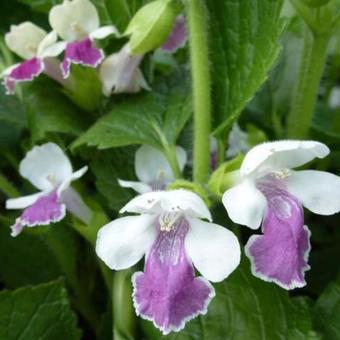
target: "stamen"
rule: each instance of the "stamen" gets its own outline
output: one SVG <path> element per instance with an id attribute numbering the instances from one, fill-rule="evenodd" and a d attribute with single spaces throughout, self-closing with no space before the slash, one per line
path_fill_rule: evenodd
<path id="1" fill-rule="evenodd" d="M 163 169 L 159 169 L 158 173 L 157 174 L 157 181 L 162 181 L 164 178 L 165 173 Z"/>
<path id="2" fill-rule="evenodd" d="M 75 22 L 71 23 L 71 29 L 76 33 L 82 36 L 85 36 L 86 34 L 86 33 L 83 29 L 76 20 Z"/>
<path id="3" fill-rule="evenodd" d="M 35 54 L 36 54 L 37 50 L 37 46 L 31 43 L 29 43 L 25 45 L 26 50 Z"/>
<path id="4" fill-rule="evenodd" d="M 169 232 L 173 230 L 174 230 L 175 227 L 177 223 L 182 216 L 182 212 L 167 212 L 159 216 L 160 230 L 163 231 Z"/>
<path id="5" fill-rule="evenodd" d="M 56 185 L 57 183 L 56 175 L 53 173 L 51 175 L 50 173 L 47 177 L 47 179 L 52 185 Z"/>
<path id="6" fill-rule="evenodd" d="M 290 176 L 291 175 L 291 171 L 288 169 L 282 169 L 284 170 L 279 170 L 272 173 L 273 176 L 277 179 L 282 180 Z"/>

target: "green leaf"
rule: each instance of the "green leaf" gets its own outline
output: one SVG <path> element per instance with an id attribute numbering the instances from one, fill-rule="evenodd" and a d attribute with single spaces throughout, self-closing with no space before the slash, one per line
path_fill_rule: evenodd
<path id="1" fill-rule="evenodd" d="M 317 107 L 313 117 L 312 126 L 315 131 L 323 135 L 318 138 L 326 142 L 335 141 L 340 141 L 340 109 L 330 109 L 327 105 L 323 105 L 320 103 Z"/>
<path id="2" fill-rule="evenodd" d="M 328 340 L 338 340 L 340 337 L 340 281 L 336 282 L 333 282 L 329 285 L 318 299 L 314 308 L 314 321 L 316 329 L 323 333 L 323 339 Z"/>
<path id="3" fill-rule="evenodd" d="M 90 169 L 94 174 L 96 179 L 95 182 L 96 187 L 100 193 L 104 196 L 107 201 L 106 202 L 112 210 L 119 211 L 127 202 L 133 198 L 133 192 L 120 186 L 117 181 L 118 178 L 126 180 L 135 180 L 134 167 L 134 149 L 124 147 L 108 151 L 96 152 L 96 156 L 90 163 Z"/>
<path id="4" fill-rule="evenodd" d="M 150 339 L 195 340 L 207 339 L 222 340 L 242 340 L 249 339 L 256 340 L 271 339 L 300 340 L 312 339 L 312 327 L 309 309 L 305 300 L 301 299 L 290 298 L 287 292 L 273 284 L 266 283 L 251 275 L 248 261 L 244 260 L 234 273 L 222 283 L 214 284 L 216 291 L 216 296 L 209 307 L 206 315 L 195 319 L 189 323 L 183 331 L 165 337 L 154 335 Z"/>
<path id="5" fill-rule="evenodd" d="M 17 127 L 22 128 L 27 125 L 24 108 L 16 96 L 12 95 L 6 95 L 4 86 L 0 86 L 0 121 L 4 121 L 11 124 L 15 125 Z"/>
<path id="6" fill-rule="evenodd" d="M 68 100 L 60 91 L 58 85 L 46 78 L 37 80 L 25 88 L 24 104 L 26 105 L 26 109 L 33 142 L 43 139 L 48 132 L 52 132 L 67 133 L 73 135 L 78 135 L 86 128 L 88 120 L 84 113 L 79 111 L 79 109 Z"/>
<path id="7" fill-rule="evenodd" d="M 7 287 L 14 288 L 29 284 L 36 284 L 52 280 L 62 275 L 62 273 L 52 251 L 39 235 L 35 233 L 24 232 L 19 236 L 15 238 L 11 237 L 9 226 L 15 221 L 13 216 L 13 221 L 9 220 L 7 226 L 0 225 L 0 279 Z"/>
<path id="8" fill-rule="evenodd" d="M 102 25 L 108 25 L 112 24 L 111 17 L 108 10 L 106 2 L 106 0 L 92 0 L 93 4 L 96 6 L 100 19 L 101 26 Z"/>
<path id="9" fill-rule="evenodd" d="M 282 47 L 283 45 L 282 51 L 275 66 L 271 71 L 268 79 L 264 85 L 254 98 L 249 105 L 251 109 L 263 113 L 267 112 L 272 114 L 275 113 L 282 115 L 289 111 L 293 89 L 296 81 L 299 68 L 299 62 L 302 50 L 303 41 L 302 34 L 301 20 L 294 20 L 286 30 L 281 39 Z M 267 123 L 270 125 L 270 121 Z"/>
<path id="10" fill-rule="evenodd" d="M 73 143 L 72 149 L 82 145 L 95 146 L 100 149 L 110 148 L 135 144 L 148 144 L 159 148 L 163 146 L 165 142 L 170 144 L 174 144 L 179 134 L 191 115 L 191 111 L 190 100 L 187 87 L 179 86 L 174 88 L 166 87 L 165 94 L 155 93 L 146 93 L 134 96 L 120 103 L 115 104 L 110 112 L 97 121 L 91 128 L 82 135 Z"/>
<path id="11" fill-rule="evenodd" d="M 18 1 L 31 7 L 33 11 L 41 12 L 44 13 L 48 13 L 51 7 L 60 3 L 60 1 L 58 0 L 18 0 Z"/>
<path id="12" fill-rule="evenodd" d="M 258 0 L 241 2 L 237 0 L 212 0 L 207 2 L 210 13 L 211 39 L 210 37 L 212 74 L 214 87 L 213 89 L 215 106 L 214 111 L 214 126 L 216 135 L 222 135 L 237 118 L 248 102 L 266 79 L 269 71 L 276 59 L 280 51 L 279 38 L 283 28 L 283 22 L 280 18 L 280 12 L 282 5 L 282 0 Z"/>
<path id="13" fill-rule="evenodd" d="M 8 340 L 17 340 L 21 339 L 30 340 L 57 340 L 62 339 L 73 340 L 80 339 L 80 332 L 77 328 L 76 323 L 76 316 L 72 311 L 69 304 L 66 290 L 61 280 L 37 286 L 21 288 L 12 292 L 6 291 L 0 293 L 0 338 Z"/>

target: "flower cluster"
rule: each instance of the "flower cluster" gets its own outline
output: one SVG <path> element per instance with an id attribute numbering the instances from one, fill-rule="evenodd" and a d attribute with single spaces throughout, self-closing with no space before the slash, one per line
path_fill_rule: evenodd
<path id="1" fill-rule="evenodd" d="M 167 185 L 174 181 L 170 166 L 161 151 L 143 144 L 137 151 L 135 157 L 135 170 L 140 182 L 118 180 L 121 186 L 131 188 L 140 193 L 123 207 L 120 212 L 138 214 L 118 218 L 99 229 L 96 246 L 97 255 L 113 270 L 121 270 L 133 266 L 145 256 L 144 272 L 137 272 L 132 276 L 134 306 L 137 314 L 151 322 L 165 334 L 182 329 L 188 320 L 205 313 L 216 292 L 210 282 L 220 282 L 229 276 L 240 264 L 240 246 L 237 237 L 229 230 L 212 222 L 210 211 L 202 199 L 195 193 L 182 189 L 166 191 Z M 239 170 L 238 183 L 224 193 L 222 201 L 232 221 L 256 230 L 262 224 L 262 235 L 252 235 L 244 249 L 251 262 L 252 273 L 263 280 L 273 282 L 286 289 L 305 286 L 305 271 L 309 269 L 308 260 L 310 249 L 310 231 L 304 223 L 303 205 L 316 214 L 329 215 L 340 212 L 340 178 L 330 173 L 313 170 L 291 170 L 317 158 L 325 158 L 329 152 L 328 146 L 312 141 L 279 141 L 264 143 L 253 147 L 246 155 Z M 7 200 L 7 209 L 25 209 L 12 228 L 12 236 L 18 235 L 24 226 L 31 227 L 57 222 L 64 217 L 66 208 L 87 224 L 91 218 L 91 213 L 76 191 L 70 187 L 70 183 L 85 174 L 87 166 L 73 173 L 69 160 L 56 144 L 48 143 L 32 148 L 20 164 L 20 174 L 41 190 L 38 194 Z M 187 161 L 186 151 L 177 146 L 177 159 L 182 171 Z M 194 267 L 202 275 L 196 278 Z"/>
<path id="2" fill-rule="evenodd" d="M 11 26 L 10 32 L 5 35 L 5 41 L 8 48 L 25 61 L 11 66 L 3 71 L 4 84 L 8 94 L 13 94 L 17 83 L 31 81 L 44 72 L 52 78 L 60 82 L 70 76 L 72 63 L 89 67 L 96 68 L 100 65 L 99 75 L 101 79 L 104 95 L 108 96 L 114 93 L 133 93 L 149 87 L 139 68 L 144 55 L 132 55 L 129 44 L 124 45 L 121 50 L 105 58 L 104 51 L 97 46 L 97 41 L 113 35 L 117 38 L 123 37 L 114 25 L 101 26 L 97 10 L 90 0 L 66 0 L 61 4 L 53 6 L 49 13 L 49 22 L 52 29 L 50 34 L 33 23 L 27 21 L 20 24 Z M 160 48 L 164 51 L 173 53 L 179 48 L 184 46 L 186 39 L 185 22 L 183 16 L 179 16 L 174 23 L 173 30 Z M 63 53 L 63 58 L 59 70 L 52 69 L 54 58 Z"/>

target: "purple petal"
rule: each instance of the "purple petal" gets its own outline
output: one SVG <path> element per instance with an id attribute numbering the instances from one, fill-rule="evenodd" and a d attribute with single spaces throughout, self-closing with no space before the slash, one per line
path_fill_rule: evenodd
<path id="1" fill-rule="evenodd" d="M 104 57 L 102 50 L 96 48 L 92 40 L 88 37 L 83 40 L 74 42 L 67 44 L 64 57 L 64 60 L 61 66 L 62 73 L 64 78 L 68 77 L 70 72 L 70 68 L 71 64 L 82 64 L 80 65 L 96 68 L 102 61 Z"/>
<path id="2" fill-rule="evenodd" d="M 159 231 L 158 236 L 147 257 L 145 268 L 145 272 L 138 272 L 134 274 L 133 279 L 134 291 L 133 295 L 135 308 L 137 314 L 150 321 L 165 334 L 183 329 L 186 322 L 201 314 L 205 314 L 209 303 L 215 294 L 214 289 L 208 281 L 202 277 L 195 278 L 193 268 L 186 255 L 184 245 L 184 241 L 189 227 L 187 221 L 181 220 L 172 231 Z"/>
<path id="3" fill-rule="evenodd" d="M 5 77 L 4 84 L 6 88 L 8 94 L 13 94 L 14 92 L 16 83 L 23 82 L 31 81 L 42 73 L 44 69 L 44 62 L 40 59 L 35 57 L 20 64 L 16 67 Z"/>
<path id="4" fill-rule="evenodd" d="M 306 283 L 304 277 L 305 271 L 309 269 L 308 260 L 310 245 L 309 239 L 310 235 L 308 228 L 304 224 L 303 208 L 300 202 L 283 188 L 274 185 L 262 184 L 257 187 L 263 192 L 267 199 L 268 205 L 262 228 L 263 235 L 257 235 L 250 238 L 246 247 L 246 253 L 252 262 L 252 268 L 253 274 L 266 281 L 273 282 L 286 289 L 291 289 L 304 286 Z"/>
<path id="5" fill-rule="evenodd" d="M 165 42 L 161 47 L 162 50 L 167 52 L 172 53 L 176 52 L 177 50 L 185 45 L 187 40 L 187 33 L 185 19 L 183 16 L 178 16 L 176 19 L 173 29 L 169 36 Z"/>
<path id="6" fill-rule="evenodd" d="M 22 230 L 25 226 L 32 227 L 39 225 L 47 225 L 53 222 L 57 222 L 64 218 L 66 209 L 63 203 L 59 202 L 59 198 L 56 192 L 53 192 L 45 196 L 39 198 L 29 207 L 24 210 L 21 216 L 17 219 L 15 225 L 11 226 L 12 232 L 11 236 L 17 236 Z"/>

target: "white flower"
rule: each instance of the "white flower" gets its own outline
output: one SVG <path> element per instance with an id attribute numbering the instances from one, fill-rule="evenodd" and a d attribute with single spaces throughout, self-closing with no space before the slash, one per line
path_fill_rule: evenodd
<path id="1" fill-rule="evenodd" d="M 99 16 L 95 7 L 89 0 L 64 0 L 63 3 L 52 7 L 49 14 L 49 21 L 52 28 L 57 32 L 59 36 L 67 42 L 65 51 L 64 60 L 61 66 L 64 78 L 69 77 L 71 64 L 80 64 L 86 66 L 95 68 L 104 60 L 104 54 L 102 50 L 97 48 L 94 43 L 94 39 L 103 39 L 112 34 L 119 35 L 117 29 L 111 25 L 100 27 Z"/>
<path id="2" fill-rule="evenodd" d="M 234 234 L 225 228 L 201 219 L 211 220 L 210 212 L 200 197 L 193 193 L 185 190 L 151 192 L 138 196 L 129 202 L 121 211 L 140 214 L 139 216 L 133 216 L 118 218 L 100 229 L 97 240 L 96 249 L 97 254 L 111 269 L 118 270 L 128 268 L 134 265 L 145 255 L 146 260 L 144 272 L 138 272 L 134 274 L 132 279 L 134 287 L 133 297 L 136 313 L 145 319 L 153 321 L 154 325 L 165 334 L 182 329 L 186 322 L 200 314 L 205 314 L 209 303 L 215 294 L 214 289 L 209 281 L 220 282 L 232 273 L 240 262 L 240 249 L 238 241 Z M 195 278 L 193 266 L 204 276 Z"/>
<path id="3" fill-rule="evenodd" d="M 90 220 L 91 216 L 91 212 L 82 200 L 78 193 L 70 187 L 71 182 L 81 177 L 87 170 L 87 165 L 74 173 L 71 164 L 69 160 L 60 148 L 55 143 L 48 143 L 40 146 L 35 146 L 32 150 L 28 152 L 25 158 L 21 161 L 19 171 L 22 176 L 28 180 L 41 191 L 35 194 L 18 198 L 6 200 L 6 209 L 24 209 L 22 215 L 17 219 L 15 224 L 12 228 L 12 236 L 17 236 L 25 226 L 32 227 L 39 225 L 45 225 L 54 222 L 60 221 L 65 215 L 65 210 L 67 209 L 87 224 Z"/>
<path id="4" fill-rule="evenodd" d="M 255 235 L 250 238 L 246 247 L 246 254 L 251 259 L 253 274 L 267 281 L 272 281 L 287 289 L 305 286 L 304 272 L 309 269 L 307 261 L 310 248 L 309 239 L 310 233 L 304 222 L 302 205 L 314 213 L 325 215 L 335 214 L 340 211 L 340 178 L 328 172 L 309 170 L 295 171 L 291 169 L 309 162 L 315 158 L 324 158 L 330 153 L 327 146 L 321 143 L 313 141 L 280 141 L 261 144 L 253 148 L 246 154 L 240 169 L 241 182 L 223 194 L 223 202 L 231 219 L 235 222 L 256 229 L 262 224 L 262 231 L 264 235 Z"/>
<path id="5" fill-rule="evenodd" d="M 139 182 L 118 180 L 120 186 L 133 189 L 139 193 L 144 193 L 156 190 L 164 190 L 166 186 L 175 180 L 172 170 L 167 160 L 161 151 L 151 146 L 143 145 L 136 151 L 135 158 L 135 170 L 137 177 L 140 181 Z M 187 160 L 186 150 L 180 147 L 176 147 L 177 160 L 181 171 L 183 170 Z"/>
<path id="6" fill-rule="evenodd" d="M 60 42 L 56 44 L 57 40 L 57 34 L 53 31 L 48 33 L 36 25 L 30 22 L 24 22 L 18 25 L 12 25 L 10 30 L 11 31 L 5 34 L 5 41 L 8 48 L 22 58 L 28 60 L 36 57 L 42 59 L 46 57 L 53 57 L 58 55 L 62 52 L 65 45 L 64 43 Z"/>
<path id="7" fill-rule="evenodd" d="M 113 93 L 115 94 L 122 93 L 136 93 L 142 89 L 150 90 L 150 89 L 139 67 L 143 57 L 142 55 L 138 56 L 132 56 L 130 52 L 128 44 L 126 44 L 120 51 L 111 55 L 104 60 L 99 69 L 99 73 L 103 86 L 103 91 L 104 95 L 109 96 Z"/>
<path id="8" fill-rule="evenodd" d="M 10 32 L 5 35 L 5 42 L 9 49 L 25 60 L 24 62 L 10 66 L 2 72 L 1 77 L 5 77 L 4 84 L 8 94 L 13 94 L 15 89 L 15 84 L 21 82 L 31 81 L 38 76 L 44 71 L 45 67 L 44 59 L 50 57 L 54 57 L 62 53 L 65 47 L 65 43 L 61 42 L 57 42 L 57 34 L 53 31 L 48 34 L 41 28 L 30 22 L 25 22 L 18 25 L 12 25 Z"/>

